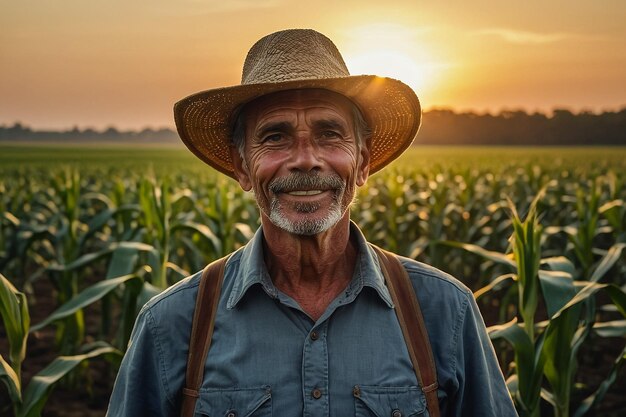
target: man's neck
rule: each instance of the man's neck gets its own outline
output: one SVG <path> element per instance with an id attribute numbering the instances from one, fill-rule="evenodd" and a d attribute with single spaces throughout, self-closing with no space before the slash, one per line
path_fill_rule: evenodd
<path id="1" fill-rule="evenodd" d="M 263 218 L 264 246 L 264 259 L 268 270 L 274 284 L 279 289 L 296 300 L 304 310 L 313 320 L 317 320 L 336 296 L 346 288 L 352 277 L 357 253 L 356 245 L 350 240 L 350 227 L 349 214 L 347 213 L 337 224 L 327 231 L 313 236 L 302 236 L 289 233 L 273 225 L 267 218 Z"/>

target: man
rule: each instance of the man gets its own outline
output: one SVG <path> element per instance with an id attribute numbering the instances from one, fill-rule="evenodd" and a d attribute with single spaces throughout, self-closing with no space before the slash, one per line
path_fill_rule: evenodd
<path id="1" fill-rule="evenodd" d="M 370 173 L 380 170 L 408 147 L 418 131 L 421 115 L 419 102 L 413 91 L 400 81 L 372 76 L 350 76 L 339 52 L 329 39 L 312 30 L 288 30 L 270 34 L 254 44 L 246 59 L 241 85 L 202 92 L 181 100 L 174 109 L 179 135 L 194 154 L 214 168 L 236 179 L 244 190 L 253 192 L 259 207 L 262 226 L 248 245 L 232 254 L 226 263 L 211 343 L 204 368 L 204 376 L 195 407 L 195 416 L 428 416 L 424 392 L 419 385 L 377 257 L 356 225 L 349 221 L 349 208 L 358 187 L 365 183 Z M 435 361 L 439 386 L 437 393 L 442 416 L 512 416 L 516 415 L 479 313 L 470 291 L 455 279 L 435 269 L 406 258 L 401 258 L 420 304 Z M 200 277 L 200 272 L 175 285 L 146 304 L 141 310 L 110 401 L 109 416 L 179 416 L 184 385 L 191 326 Z"/>

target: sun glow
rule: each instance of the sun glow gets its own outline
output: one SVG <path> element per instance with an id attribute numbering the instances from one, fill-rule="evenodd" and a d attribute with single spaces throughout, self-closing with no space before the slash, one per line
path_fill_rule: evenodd
<path id="1" fill-rule="evenodd" d="M 428 66 L 419 64 L 409 56 L 399 51 L 387 50 L 374 50 L 369 52 L 364 53 L 351 57 L 348 65 L 350 70 L 353 75 L 362 74 L 372 74 L 397 79 L 407 84 L 417 92 L 422 91 L 427 88 L 431 81 L 433 75 L 431 70 Z"/>
<path id="2" fill-rule="evenodd" d="M 434 91 L 445 65 L 435 61 L 423 41 L 419 40 L 421 32 L 404 26 L 385 24 L 377 24 L 351 29 L 347 36 L 352 40 L 348 42 L 344 57 L 351 75 L 370 74 L 384 76 L 400 80 L 415 90 L 418 96 L 429 95 Z"/>

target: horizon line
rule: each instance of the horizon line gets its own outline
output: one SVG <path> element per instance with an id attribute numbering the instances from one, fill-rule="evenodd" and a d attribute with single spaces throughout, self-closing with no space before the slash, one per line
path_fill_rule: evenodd
<path id="1" fill-rule="evenodd" d="M 502 107 L 499 111 L 488 110 L 466 109 L 456 109 L 451 106 L 431 106 L 430 108 L 421 110 L 423 114 L 448 111 L 457 115 L 472 114 L 479 116 L 489 116 L 498 117 L 505 113 L 523 112 L 529 115 L 542 114 L 549 118 L 553 117 L 556 111 L 567 111 L 575 115 L 589 114 L 598 115 L 609 113 L 618 113 L 626 110 L 626 103 L 614 108 L 605 108 L 601 110 L 594 110 L 584 107 L 580 107 L 577 111 L 569 106 L 555 106 L 547 111 L 536 109 L 530 111 L 522 107 Z M 70 131 L 77 130 L 81 131 L 92 130 L 99 132 L 114 129 L 120 132 L 128 132 L 150 130 L 158 131 L 161 130 L 171 130 L 176 131 L 176 127 L 174 123 L 166 125 L 135 125 L 134 127 L 122 126 L 118 126 L 113 122 L 102 124 L 98 126 L 86 124 L 81 126 L 77 123 L 73 123 L 64 127 L 36 126 L 20 120 L 15 120 L 11 122 L 0 121 L 0 128 L 9 128 L 19 125 L 26 129 L 34 131 Z"/>

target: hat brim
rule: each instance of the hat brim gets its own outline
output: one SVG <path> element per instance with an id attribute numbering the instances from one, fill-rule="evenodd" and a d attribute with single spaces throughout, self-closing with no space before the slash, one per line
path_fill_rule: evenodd
<path id="1" fill-rule="evenodd" d="M 371 131 L 370 156 L 370 174 L 378 171 L 395 159 L 412 143 L 419 129 L 421 121 L 421 107 L 415 92 L 407 85 L 394 79 L 369 75 L 360 75 L 337 78 L 297 80 L 275 83 L 241 85 L 210 90 L 196 93 L 181 100 L 174 105 L 175 122 L 180 137 L 187 147 L 200 159 L 217 170 L 236 179 L 230 151 L 233 124 L 232 115 L 242 105 L 258 97 L 275 92 L 296 89 L 314 88 L 325 89 L 341 94 L 354 102 L 360 110 Z"/>

